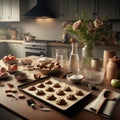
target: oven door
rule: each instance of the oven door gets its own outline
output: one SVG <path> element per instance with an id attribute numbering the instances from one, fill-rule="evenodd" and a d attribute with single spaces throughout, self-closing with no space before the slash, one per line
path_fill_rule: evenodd
<path id="1" fill-rule="evenodd" d="M 26 51 L 25 54 L 25 56 L 46 56 L 46 54 L 42 52 L 30 52 Z"/>
<path id="2" fill-rule="evenodd" d="M 38 56 L 42 56 L 40 55 L 44 56 L 47 56 L 47 44 L 45 43 L 33 43 L 27 42 L 29 43 L 25 42 L 24 44 L 25 56 L 32 56 L 30 55 Z"/>

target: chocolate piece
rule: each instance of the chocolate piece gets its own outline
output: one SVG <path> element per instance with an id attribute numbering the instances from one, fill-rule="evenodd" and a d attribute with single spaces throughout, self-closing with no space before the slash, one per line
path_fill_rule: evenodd
<path id="1" fill-rule="evenodd" d="M 11 83 L 7 83 L 7 85 L 11 88 L 15 87 L 13 86 L 15 85 Z"/>
<path id="2" fill-rule="evenodd" d="M 4 91 L 7 93 L 11 92 L 11 89 L 8 89 Z"/>
<path id="3" fill-rule="evenodd" d="M 6 96 L 11 97 L 12 97 L 12 94 L 11 93 L 7 93 Z"/>
<path id="4" fill-rule="evenodd" d="M 11 92 L 16 93 L 17 93 L 17 91 L 14 87 L 12 90 L 11 88 Z"/>
<path id="5" fill-rule="evenodd" d="M 41 74 L 35 73 L 34 74 L 34 78 L 38 80 L 41 78 Z"/>
<path id="6" fill-rule="evenodd" d="M 25 95 L 23 94 L 18 94 L 19 99 L 24 99 L 25 97 Z"/>

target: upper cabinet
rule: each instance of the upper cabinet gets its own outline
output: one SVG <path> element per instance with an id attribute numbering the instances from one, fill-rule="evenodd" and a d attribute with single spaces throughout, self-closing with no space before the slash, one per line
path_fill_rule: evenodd
<path id="1" fill-rule="evenodd" d="M 34 6 L 36 5 L 37 1 L 38 0 L 20 0 L 20 16 L 23 17 L 23 13 L 24 14 Z"/>
<path id="2" fill-rule="evenodd" d="M 69 20 L 74 19 L 76 16 L 77 18 L 77 0 L 60 0 L 59 3 L 60 1 L 59 5 L 60 5 L 59 9 L 60 13 L 59 14 L 61 19 L 67 20 L 65 19 Z"/>
<path id="3" fill-rule="evenodd" d="M 51 10 L 52 8 L 53 12 L 56 12 L 58 16 L 58 18 L 59 18 L 63 20 L 71 20 L 77 17 L 81 17 L 82 10 L 83 11 L 84 11 L 89 14 L 93 14 L 93 18 L 94 17 L 97 15 L 101 17 L 106 17 L 107 15 L 108 19 L 120 19 L 120 0 L 47 0 L 49 4 L 47 5 L 51 6 Z"/>
<path id="4" fill-rule="evenodd" d="M 78 1 L 77 5 L 77 9 L 78 17 L 81 17 L 82 12 L 86 12 L 87 14 L 91 15 L 95 13 L 95 8 L 96 10 L 95 5 L 95 0 L 76 0 Z"/>
<path id="5" fill-rule="evenodd" d="M 77 6 L 77 0 L 46 0 L 47 2 L 47 4 L 50 9 L 59 19 L 66 20 L 70 20 L 75 18 L 77 13 L 77 8 L 76 10 Z"/>
<path id="6" fill-rule="evenodd" d="M 97 10 L 96 11 L 99 16 L 103 17 L 107 16 L 109 20 L 110 19 L 120 19 L 120 0 L 96 0 L 97 4 L 96 8 Z"/>
<path id="7" fill-rule="evenodd" d="M 19 0 L 0 0 L 0 22 L 7 22 L 16 21 L 20 21 L 20 13 Z"/>
<path id="8" fill-rule="evenodd" d="M 81 16 L 82 11 L 86 11 L 84 12 L 92 14 L 94 11 L 94 0 L 46 0 L 49 2 L 49 6 L 53 6 L 50 8 L 54 11 L 52 12 L 57 11 L 58 18 L 62 19 L 63 20 L 72 20 Z"/>

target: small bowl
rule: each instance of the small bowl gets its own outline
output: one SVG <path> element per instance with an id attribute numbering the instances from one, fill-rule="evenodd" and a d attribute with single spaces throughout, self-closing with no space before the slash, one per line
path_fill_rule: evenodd
<path id="1" fill-rule="evenodd" d="M 0 73 L 0 79 L 5 79 L 9 77 L 9 74 L 6 72 L 2 73 Z"/>
<path id="2" fill-rule="evenodd" d="M 51 58 L 47 57 L 41 57 L 40 59 L 39 57 L 39 62 L 42 63 L 49 63 L 53 60 Z"/>
<path id="3" fill-rule="evenodd" d="M 42 74 L 46 75 L 50 75 L 57 74 L 61 72 L 61 68 L 52 70 L 43 69 L 45 70 L 39 69 Z"/>
<path id="4" fill-rule="evenodd" d="M 83 75 L 79 74 L 74 74 L 72 73 L 67 75 L 67 80 L 71 82 L 72 83 L 80 83 L 83 78 Z"/>
<path id="5" fill-rule="evenodd" d="M 24 65 L 31 65 L 32 61 L 31 59 L 21 59 L 21 63 Z"/>
<path id="6" fill-rule="evenodd" d="M 27 80 L 27 78 L 28 78 L 26 74 L 21 72 L 22 73 L 17 73 L 15 74 L 15 78 L 20 82 Z"/>

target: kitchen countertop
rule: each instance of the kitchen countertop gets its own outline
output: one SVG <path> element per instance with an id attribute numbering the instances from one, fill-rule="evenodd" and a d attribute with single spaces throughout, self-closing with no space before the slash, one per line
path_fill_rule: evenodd
<path id="1" fill-rule="evenodd" d="M 71 44 L 61 43 L 63 42 L 57 41 L 59 42 L 55 41 L 46 41 L 48 45 L 48 46 L 61 47 L 71 47 Z M 113 49 L 117 50 L 118 49 L 119 51 L 120 47 L 120 44 L 112 45 L 106 45 L 102 44 L 104 45 L 96 45 L 95 48 L 102 49 Z M 14 43 L 23 44 L 24 42 L 24 40 L 13 40 L 9 39 L 11 40 L 0 40 L 0 42 L 10 43 Z M 82 43 L 81 45 L 80 43 L 78 47 L 83 47 Z"/>
<path id="2" fill-rule="evenodd" d="M 11 40 L 0 40 L 0 44 L 1 42 L 10 43 L 17 43 L 21 44 L 25 41 L 23 40 L 13 40 L 9 39 Z"/>
<path id="3" fill-rule="evenodd" d="M 50 112 L 46 112 L 38 110 L 35 110 L 31 108 L 31 107 L 27 105 L 26 100 L 32 97 L 28 96 L 30 95 L 25 94 L 26 98 L 24 99 L 20 99 L 16 100 L 15 98 L 11 98 L 6 96 L 5 90 L 9 88 L 7 84 L 7 83 L 11 83 L 15 85 L 14 86 L 17 90 L 19 92 L 15 94 L 21 93 L 22 92 L 18 90 L 17 86 L 23 84 L 23 83 L 18 82 L 14 77 L 14 75 L 11 75 L 12 78 L 11 79 L 7 81 L 7 80 L 2 81 L 2 85 L 3 84 L 5 85 L 2 87 L 0 87 L 0 104 L 1 104 L 12 111 L 16 114 L 17 114 L 27 119 L 28 120 L 56 120 L 57 117 L 57 120 L 93 120 L 108 120 L 107 118 L 101 117 L 87 111 L 83 110 L 83 108 L 95 98 L 96 98 L 100 91 L 97 91 L 93 90 L 91 95 L 89 96 L 81 102 L 79 102 L 72 107 L 71 109 L 64 111 L 62 111 L 42 101 L 35 99 L 36 102 L 38 102 L 43 105 L 52 109 Z M 119 115 L 120 107 L 120 103 L 119 103 L 114 111 L 113 116 L 110 120 L 120 120 L 120 113 Z M 104 89 L 102 88 L 106 88 L 112 90 L 113 90 L 120 93 L 120 89 L 117 89 L 112 87 L 108 84 L 105 82 L 99 86 L 100 90 Z M 19 65 L 18 68 L 18 69 L 24 72 L 26 72 L 30 75 L 31 75 L 36 72 L 34 71 L 36 70 L 30 71 L 23 71 Z M 81 83 L 80 85 L 74 85 L 76 86 L 84 89 L 89 90 L 88 87 Z M 69 82 L 64 78 L 58 78 L 58 79 L 63 81 L 64 82 Z M 5 67 L 5 65 L 2 60 L 1 62 L 0 60 L 0 65 Z M 34 62 L 36 63 L 35 60 Z"/>

